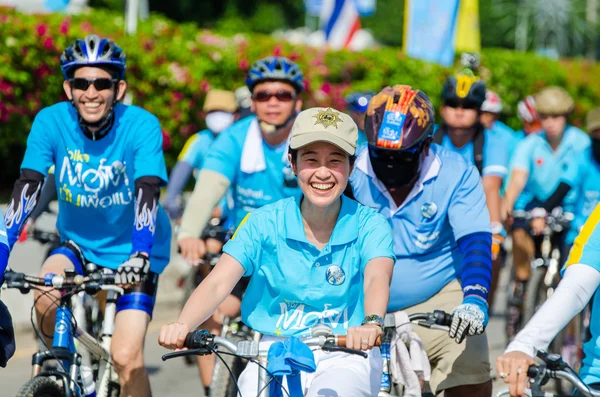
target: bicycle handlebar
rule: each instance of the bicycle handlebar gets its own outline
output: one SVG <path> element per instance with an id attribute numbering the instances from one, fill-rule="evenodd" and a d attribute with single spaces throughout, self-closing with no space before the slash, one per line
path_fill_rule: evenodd
<path id="1" fill-rule="evenodd" d="M 49 232 L 35 229 L 28 234 L 28 238 L 34 239 L 36 241 L 40 242 L 41 244 L 45 244 L 49 243 L 56 244 L 60 242 L 60 236 L 55 232 Z"/>
<path id="2" fill-rule="evenodd" d="M 92 273 L 87 276 L 77 275 L 72 276 L 68 275 L 56 275 L 52 273 L 47 273 L 44 278 L 31 276 L 25 274 L 7 270 L 4 275 L 6 287 L 18 289 L 23 293 L 27 293 L 33 286 L 37 286 L 52 287 L 58 290 L 67 290 L 82 289 L 89 293 L 97 292 L 100 290 L 112 290 L 121 294 L 124 293 L 123 289 L 115 285 L 115 275 L 106 273 L 96 272 Z"/>
<path id="3" fill-rule="evenodd" d="M 188 333 L 184 342 L 184 347 L 189 349 L 166 354 L 162 356 L 163 361 L 173 358 L 188 355 L 208 354 L 212 353 L 216 346 L 222 346 L 233 353 L 241 355 L 245 357 L 253 357 L 258 356 L 259 352 L 258 343 L 253 341 L 243 341 L 236 345 L 228 339 L 216 336 L 204 330 L 196 330 Z M 333 335 L 330 328 L 326 326 L 318 326 L 313 328 L 311 337 L 301 338 L 301 341 L 309 346 L 318 347 L 326 351 L 342 351 L 347 353 L 360 355 L 366 358 L 365 351 L 346 348 L 346 335 Z M 435 310 L 434 312 L 424 313 L 416 313 L 409 316 L 409 321 L 414 322 L 418 325 L 423 327 L 447 331 L 452 321 L 453 315 L 440 310 Z M 374 346 L 381 346 L 381 337 L 379 335 Z M 385 324 L 387 328 L 391 324 Z"/>

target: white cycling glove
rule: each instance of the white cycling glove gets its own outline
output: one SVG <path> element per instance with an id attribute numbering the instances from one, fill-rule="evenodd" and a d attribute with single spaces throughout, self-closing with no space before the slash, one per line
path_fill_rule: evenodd
<path id="1" fill-rule="evenodd" d="M 132 255 L 129 259 L 118 267 L 114 283 L 123 285 L 126 284 L 136 284 L 142 281 L 147 274 L 150 266 L 149 258 L 145 255 L 140 253 L 137 253 Z"/>
<path id="2" fill-rule="evenodd" d="M 469 296 L 464 299 L 462 304 L 458 306 L 452 311 L 453 319 L 449 333 L 450 337 L 455 339 L 456 343 L 461 343 L 466 336 L 472 336 L 482 334 L 488 321 L 487 303 L 478 297 Z"/>

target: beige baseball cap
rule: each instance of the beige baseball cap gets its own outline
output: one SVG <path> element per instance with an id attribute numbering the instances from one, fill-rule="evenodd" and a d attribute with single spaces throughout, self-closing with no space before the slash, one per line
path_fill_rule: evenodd
<path id="1" fill-rule="evenodd" d="M 237 102 L 234 93 L 229 91 L 215 89 L 207 92 L 206 98 L 203 107 L 203 112 L 219 111 L 223 111 L 231 113 L 235 112 L 237 109 Z"/>
<path id="2" fill-rule="evenodd" d="M 337 146 L 343 150 L 349 155 L 355 155 L 358 136 L 358 128 L 356 124 L 350 116 L 344 113 L 328 108 L 315 107 L 302 111 L 296 118 L 291 131 L 290 146 L 291 149 L 298 149 L 314 142 L 328 142 Z"/>

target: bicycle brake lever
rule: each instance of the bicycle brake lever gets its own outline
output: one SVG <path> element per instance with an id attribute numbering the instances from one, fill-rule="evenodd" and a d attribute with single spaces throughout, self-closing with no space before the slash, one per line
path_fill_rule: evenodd
<path id="1" fill-rule="evenodd" d="M 166 360 L 178 357 L 181 357 L 189 355 L 207 355 L 212 353 L 211 349 L 205 348 L 197 348 L 199 349 L 195 349 L 183 350 L 165 354 L 162 357 L 162 361 L 166 361 Z"/>
<path id="2" fill-rule="evenodd" d="M 360 350 L 351 349 L 346 347 L 334 346 L 336 345 L 325 343 L 321 349 L 321 350 L 329 352 L 334 352 L 338 351 L 361 356 L 366 359 L 369 355 L 365 352 Z"/>

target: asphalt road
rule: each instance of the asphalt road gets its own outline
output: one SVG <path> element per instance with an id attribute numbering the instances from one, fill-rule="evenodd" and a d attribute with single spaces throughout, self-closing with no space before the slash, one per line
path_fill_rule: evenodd
<path id="1" fill-rule="evenodd" d="M 157 344 L 158 332 L 161 325 L 175 320 L 179 312 L 179 302 L 182 291 L 176 287 L 176 281 L 183 270 L 182 264 L 173 263 L 161 277 L 159 292 L 153 321 L 151 322 L 146 341 L 145 355 L 154 396 L 202 396 L 203 392 L 196 367 L 186 365 L 182 358 L 161 362 L 161 355 L 167 351 Z M 30 376 L 31 356 L 37 347 L 29 325 L 32 302 L 32 294 L 22 295 L 17 291 L 5 289 L 2 293 L 2 300 L 8 305 L 18 330 L 17 347 L 16 355 L 9 361 L 8 366 L 0 371 L 1 396 L 14 396 Z M 494 367 L 495 358 L 501 353 L 505 345 L 503 313 L 505 298 L 504 290 L 509 269 L 505 269 L 502 274 L 494 313 L 498 314 L 491 319 L 487 329 L 490 349 L 490 358 Z M 16 246 L 11 257 L 10 266 L 15 270 L 37 275 L 45 253 L 45 248 L 38 243 L 27 241 Z M 45 215 L 40 221 L 38 227 L 51 230 L 54 222 L 54 217 Z M 502 388 L 503 383 L 495 378 L 494 394 Z"/>

